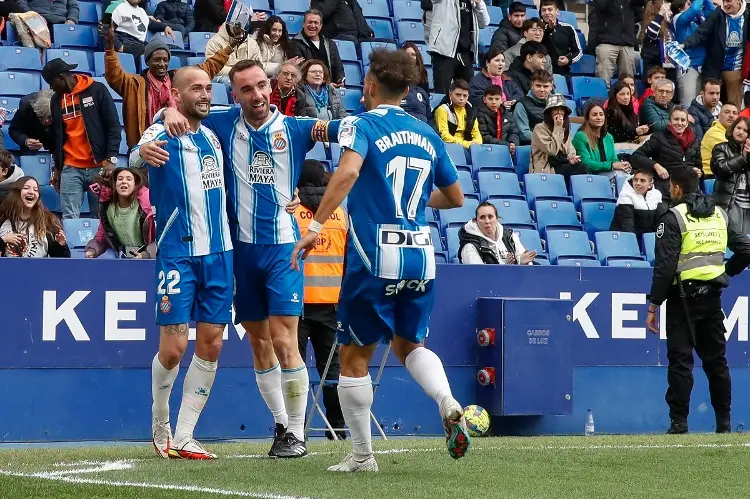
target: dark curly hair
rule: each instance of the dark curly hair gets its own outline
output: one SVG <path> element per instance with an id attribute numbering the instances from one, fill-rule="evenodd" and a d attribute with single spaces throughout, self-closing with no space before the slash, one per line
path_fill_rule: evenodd
<path id="1" fill-rule="evenodd" d="M 402 95 L 411 87 L 415 85 L 419 82 L 419 75 L 417 66 L 406 52 L 402 50 L 392 51 L 384 49 L 377 49 L 370 54 L 370 67 L 369 74 L 376 79 L 378 83 L 382 86 L 384 93 L 391 97 L 396 97 Z"/>
<path id="2" fill-rule="evenodd" d="M 418 67 L 419 76 L 419 80 L 418 85 L 423 86 L 427 89 L 428 83 L 428 74 L 424 65 L 423 58 L 418 46 L 414 42 L 408 41 L 401 46 L 400 50 L 405 51 L 411 48 L 416 54 L 416 63 Z"/>

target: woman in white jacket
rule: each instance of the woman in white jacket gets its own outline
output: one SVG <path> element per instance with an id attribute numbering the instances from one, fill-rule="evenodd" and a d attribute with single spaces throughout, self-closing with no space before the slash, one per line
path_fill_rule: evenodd
<path id="1" fill-rule="evenodd" d="M 504 229 L 499 221 L 496 207 L 491 202 L 487 201 L 480 204 L 477 208 L 474 219 L 470 220 L 460 229 L 459 234 L 460 247 L 458 252 L 459 262 L 466 264 L 511 264 L 532 265 L 536 256 L 536 251 L 527 251 L 523 246 L 518 235 L 510 229 Z"/>

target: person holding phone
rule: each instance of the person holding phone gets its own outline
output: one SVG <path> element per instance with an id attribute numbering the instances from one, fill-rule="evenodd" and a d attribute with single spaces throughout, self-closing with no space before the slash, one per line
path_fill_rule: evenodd
<path id="1" fill-rule="evenodd" d="M 174 34 L 171 27 L 149 16 L 144 7 L 146 3 L 145 0 L 125 0 L 112 11 L 111 20 L 115 30 L 115 51 L 129 53 L 138 60 L 144 53 L 146 49 L 146 39 L 148 30 L 154 33 L 162 32 L 174 41 Z"/>
<path id="2" fill-rule="evenodd" d="M 551 173 L 564 175 L 567 184 L 571 175 L 588 173 L 587 168 L 581 163 L 581 159 L 572 144 L 571 139 L 569 117 L 571 111 L 568 107 L 564 96 L 556 93 L 548 97 L 543 115 L 543 121 L 535 126 L 531 141 L 532 150 L 531 173 Z"/>

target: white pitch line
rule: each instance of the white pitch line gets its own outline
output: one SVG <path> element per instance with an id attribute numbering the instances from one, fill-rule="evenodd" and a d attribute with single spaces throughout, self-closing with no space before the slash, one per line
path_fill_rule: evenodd
<path id="1" fill-rule="evenodd" d="M 97 465 L 86 468 L 76 468 L 68 470 L 64 470 L 51 472 L 40 472 L 34 474 L 42 478 L 52 478 L 60 476 L 70 475 L 86 474 L 113 471 L 120 471 L 133 468 L 134 464 L 125 460 L 120 460 L 116 461 L 106 461 L 98 463 L 91 463 Z"/>

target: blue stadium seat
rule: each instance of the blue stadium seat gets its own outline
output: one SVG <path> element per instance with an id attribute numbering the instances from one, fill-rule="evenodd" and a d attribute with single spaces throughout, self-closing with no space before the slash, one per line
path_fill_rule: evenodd
<path id="1" fill-rule="evenodd" d="M 168 69 L 171 70 L 176 70 L 182 68 L 182 63 L 180 57 L 170 57 Z M 142 71 L 146 69 L 148 66 L 143 55 L 140 58 L 140 66 Z"/>
<path id="2" fill-rule="evenodd" d="M 428 83 L 428 87 L 431 92 L 434 88 L 434 79 L 433 68 L 431 67 L 425 67 L 426 73 L 427 71 Z"/>
<path id="3" fill-rule="evenodd" d="M 147 35 L 147 41 L 150 41 L 155 38 L 159 39 L 166 43 L 170 47 L 170 51 L 174 55 L 175 52 L 182 53 L 189 53 L 193 55 L 192 51 L 185 49 L 185 42 L 182 33 L 176 30 L 173 33 L 173 37 L 171 37 L 162 32 L 154 33 L 149 32 Z"/>
<path id="4" fill-rule="evenodd" d="M 369 66 L 369 57 L 371 52 L 377 49 L 396 50 L 398 48 L 395 43 L 379 42 L 362 42 L 360 46 L 362 54 L 362 59 L 364 66 Z"/>
<path id="5" fill-rule="evenodd" d="M 498 211 L 498 215 L 503 225 L 509 228 L 518 229 L 529 229 L 536 230 L 536 226 L 532 220 L 528 204 L 525 201 L 516 199 L 502 199 L 493 203 L 496 207 Z"/>
<path id="6" fill-rule="evenodd" d="M 188 66 L 197 65 L 202 63 L 206 60 L 205 56 L 192 56 L 186 58 L 186 65 Z"/>
<path id="7" fill-rule="evenodd" d="M 704 182 L 704 194 L 706 195 L 710 195 L 714 192 L 715 179 L 706 179 Z"/>
<path id="8" fill-rule="evenodd" d="M 450 227 L 446 229 L 446 242 L 448 262 L 452 262 L 455 257 L 456 259 L 458 255 L 458 251 L 460 244 L 458 233 L 461 227 Z"/>
<path id="9" fill-rule="evenodd" d="M 11 138 L 8 131 L 8 126 L 0 127 L 1 131 L 2 130 L 4 146 L 6 150 L 13 151 L 20 151 L 19 145 L 14 142 Z"/>
<path id="10" fill-rule="evenodd" d="M 344 62 L 350 61 L 359 63 L 359 60 L 354 42 L 347 40 L 333 40 L 337 47 L 341 60 Z"/>
<path id="11" fill-rule="evenodd" d="M 0 108 L 4 108 L 7 112 L 6 121 L 9 125 L 15 115 L 20 105 L 21 97 L 12 97 L 0 96 Z"/>
<path id="12" fill-rule="evenodd" d="M 537 199 L 544 200 L 549 200 L 570 201 L 571 197 L 568 194 L 563 175 L 551 174 L 526 174 L 524 177 L 524 183 L 528 202 L 533 209 Z"/>
<path id="13" fill-rule="evenodd" d="M 395 0 L 393 3 L 394 20 L 399 21 L 405 20 L 418 21 L 422 21 L 423 13 L 420 2 L 416 0 Z"/>
<path id="14" fill-rule="evenodd" d="M 559 11 L 558 16 L 558 21 L 564 23 L 571 25 L 575 30 L 579 29 L 578 24 L 577 18 L 574 12 L 566 11 Z"/>
<path id="15" fill-rule="evenodd" d="M 312 149 L 306 154 L 306 159 L 314 159 L 320 161 L 329 161 L 326 151 L 325 143 L 320 142 L 316 142 Z"/>
<path id="16" fill-rule="evenodd" d="M 511 172 L 493 171 L 479 171 L 477 178 L 481 201 L 485 201 L 495 199 L 520 199 L 525 201 L 526 199 L 521 190 L 517 175 Z"/>
<path id="17" fill-rule="evenodd" d="M 330 143 L 330 154 L 333 167 L 334 166 L 338 166 L 338 164 L 340 160 L 341 152 L 340 147 L 339 145 L 334 143 Z"/>
<path id="18" fill-rule="evenodd" d="M 292 13 L 303 14 L 309 7 L 309 2 L 305 0 L 274 0 L 275 11 L 277 14 L 284 13 Z"/>
<path id="19" fill-rule="evenodd" d="M 582 230 L 578 215 L 572 202 L 564 201 L 538 200 L 534 210 L 538 229 L 543 236 L 547 231 L 558 230 Z"/>
<path id="20" fill-rule="evenodd" d="M 519 178 L 523 178 L 528 173 L 530 168 L 531 154 L 531 146 L 527 145 L 525 146 L 517 146 L 515 151 L 516 159 L 515 163 L 516 165 L 516 172 Z"/>
<path id="21" fill-rule="evenodd" d="M 394 40 L 395 38 L 393 30 L 393 26 L 390 20 L 385 19 L 373 18 L 368 17 L 366 20 L 367 23 L 373 31 L 375 39 L 381 39 Z"/>
<path id="22" fill-rule="evenodd" d="M 586 201 L 614 201 L 615 199 L 612 190 L 612 183 L 608 177 L 601 175 L 575 175 L 570 177 L 570 185 L 572 197 L 576 207 L 580 209 L 581 202 Z"/>
<path id="23" fill-rule="evenodd" d="M 536 18 L 540 18 L 541 19 L 538 9 L 537 9 L 532 6 L 531 8 L 527 8 L 526 11 L 526 19 Z"/>
<path id="24" fill-rule="evenodd" d="M 445 98 L 445 94 L 439 93 L 431 93 L 430 96 L 430 102 L 431 108 L 433 111 L 440 105 L 441 101 Z"/>
<path id="25" fill-rule="evenodd" d="M 480 52 L 482 53 L 486 51 L 490 47 L 492 38 L 495 31 L 499 28 L 496 26 L 488 26 L 485 28 L 480 30 L 479 34 L 479 38 Z"/>
<path id="26" fill-rule="evenodd" d="M 594 56 L 585 54 L 576 63 L 571 64 L 571 74 L 585 76 L 593 76 L 596 71 L 596 60 Z"/>
<path id="27" fill-rule="evenodd" d="M 616 176 L 615 178 L 616 190 L 616 195 L 618 196 L 627 180 L 626 177 L 622 176 Z"/>
<path id="28" fill-rule="evenodd" d="M 249 3 L 253 8 L 255 11 L 260 10 L 270 12 L 272 12 L 272 9 L 271 9 L 269 0 L 250 0 Z"/>
<path id="29" fill-rule="evenodd" d="M 75 73 L 83 73 L 91 75 L 93 74 L 88 55 L 85 51 L 69 49 L 48 49 L 45 53 L 45 57 L 46 63 L 57 58 L 63 59 L 67 64 L 75 64 L 78 66 L 72 71 Z"/>
<path id="30" fill-rule="evenodd" d="M 39 51 L 35 48 L 11 46 L 0 46 L 0 71 L 36 72 L 37 74 L 41 75 L 42 66 Z M 3 88 L 0 88 L 0 92 L 2 92 Z"/>
<path id="31" fill-rule="evenodd" d="M 615 201 L 607 202 L 583 202 L 580 208 L 583 222 L 584 229 L 589 235 L 593 239 L 595 232 L 608 231 L 611 224 L 616 206 Z"/>
<path id="32" fill-rule="evenodd" d="M 425 217 L 428 222 L 434 222 L 436 223 L 438 219 L 437 214 L 437 212 L 432 208 L 427 206 L 426 208 L 425 206 Z M 332 147 L 335 144 L 331 144 Z"/>
<path id="33" fill-rule="evenodd" d="M 564 75 L 558 74 L 553 74 L 554 89 L 555 93 L 564 95 L 566 97 L 571 97 L 572 95 L 569 89 L 567 81 Z"/>
<path id="34" fill-rule="evenodd" d="M 228 94 L 224 85 L 216 85 L 213 89 L 212 93 L 212 97 L 211 101 L 212 105 L 228 105 L 229 101 Z"/>
<path id="35" fill-rule="evenodd" d="M 205 48 L 207 43 L 214 34 L 210 32 L 192 32 L 188 34 L 188 40 L 189 46 L 191 51 L 197 54 L 205 54 Z"/>
<path id="36" fill-rule="evenodd" d="M 551 263 L 558 264 L 561 260 L 570 259 L 587 259 L 596 260 L 592 245 L 586 233 L 581 231 L 557 230 L 551 230 L 547 232 L 547 247 Z"/>
<path id="37" fill-rule="evenodd" d="M 439 229 L 434 225 L 430 225 L 430 233 L 433 246 L 436 250 L 442 251 L 443 249 L 442 239 L 440 235 Z"/>
<path id="38" fill-rule="evenodd" d="M 469 220 L 474 218 L 476 209 L 479 203 L 476 199 L 466 198 L 462 207 L 445 210 L 441 210 L 439 213 L 440 223 L 441 230 L 445 233 L 446 228 L 451 225 L 459 225 L 461 226 Z"/>
<path id="39" fill-rule="evenodd" d="M 435 254 L 435 260 L 436 264 L 439 263 L 448 263 L 448 261 L 446 255 L 442 252 L 438 252 L 436 249 Z"/>
<path id="40" fill-rule="evenodd" d="M 97 76 L 93 78 L 94 80 L 101 83 L 106 86 L 110 94 L 115 102 L 122 102 L 122 97 L 118 94 L 111 88 L 106 80 L 103 76 Z"/>
<path id="41" fill-rule="evenodd" d="M 367 18 L 378 18 L 388 20 L 390 23 L 391 16 L 390 11 L 388 6 L 388 2 L 381 0 L 359 0 L 359 4 L 362 10 L 363 16 Z"/>
<path id="42" fill-rule="evenodd" d="M 573 96 L 577 103 L 582 108 L 587 100 L 593 97 L 607 99 L 607 89 L 605 81 L 600 78 L 588 76 L 575 76 L 571 78 L 571 84 Z"/>
<path id="43" fill-rule="evenodd" d="M 643 242 L 643 251 L 647 262 L 652 266 L 654 265 L 655 255 L 655 233 L 645 233 L 642 238 Z"/>
<path id="44" fill-rule="evenodd" d="M 398 21 L 396 24 L 399 42 L 403 43 L 406 41 L 412 41 L 418 43 L 424 43 L 425 39 L 424 32 L 424 26 L 421 22 L 407 21 Z"/>
<path id="45" fill-rule="evenodd" d="M 101 16 L 101 4 L 96 2 L 85 2 L 81 1 L 78 2 L 79 12 L 79 23 L 93 26 L 97 26 Z"/>
<path id="46" fill-rule="evenodd" d="M 427 51 L 427 47 L 425 44 L 421 43 L 416 43 L 417 48 L 418 48 L 423 60 L 423 64 L 426 66 L 431 66 L 432 64 L 431 56 L 429 52 Z"/>
<path id="47" fill-rule="evenodd" d="M 123 103 L 121 102 L 114 102 L 118 116 L 120 126 L 124 126 L 123 111 Z"/>
<path id="48" fill-rule="evenodd" d="M 94 237 L 98 229 L 100 223 L 99 219 L 94 219 L 81 218 L 77 219 L 67 219 L 63 220 L 63 227 L 69 248 L 85 248 L 87 243 Z"/>
<path id="49" fill-rule="evenodd" d="M 571 99 L 566 99 L 566 103 L 571 112 L 571 116 L 578 116 L 577 107 L 577 105 L 575 101 Z"/>
<path id="50" fill-rule="evenodd" d="M 40 76 L 24 73 L 4 71 L 6 72 L 0 72 L 0 92 L 5 96 L 15 96 L 22 97 L 34 92 L 40 90 Z"/>
<path id="51" fill-rule="evenodd" d="M 647 261 L 641 260 L 613 260 L 608 263 L 607 267 L 631 267 L 646 268 L 650 268 L 651 266 Z"/>
<path id="52" fill-rule="evenodd" d="M 445 146 L 446 151 L 449 155 L 457 167 L 469 167 L 471 162 L 467 159 L 466 150 L 463 146 L 453 143 L 446 143 Z"/>
<path id="53" fill-rule="evenodd" d="M 482 169 L 487 167 L 492 168 L 501 168 L 513 171 L 514 167 L 508 146 L 488 144 L 474 144 L 469 148 L 469 152 L 475 176 Z"/>
<path id="54" fill-rule="evenodd" d="M 522 229 L 514 228 L 513 230 L 518 236 L 523 246 L 526 250 L 533 250 L 537 252 L 537 259 L 549 259 L 545 251 L 545 246 L 537 231 L 533 229 Z"/>
<path id="55" fill-rule="evenodd" d="M 582 123 L 570 123 L 570 134 L 569 134 L 571 137 L 575 135 L 580 129 L 582 127 Z"/>
<path id="56" fill-rule="evenodd" d="M 479 200 L 479 196 L 476 192 L 472 178 L 470 173 L 464 170 L 458 170 L 458 181 L 465 196 L 469 196 L 475 199 Z"/>
<path id="57" fill-rule="evenodd" d="M 38 181 L 40 185 L 44 185 L 48 184 L 51 176 L 51 162 L 50 155 L 45 153 L 40 153 L 36 155 L 27 155 L 20 158 L 20 166 L 25 175 L 29 175 L 33 177 Z"/>
<path id="58" fill-rule="evenodd" d="M 121 132 L 121 139 L 118 154 L 124 156 L 129 154 L 129 148 L 128 148 L 125 134 L 124 130 L 122 131 Z"/>
<path id="59" fill-rule="evenodd" d="M 98 46 L 98 42 L 95 27 L 83 25 L 59 24 L 52 25 L 53 35 L 53 48 L 81 48 L 93 50 Z"/>
<path id="60" fill-rule="evenodd" d="M 585 54 L 586 51 L 587 43 L 585 35 L 579 30 L 576 30 L 576 32 L 579 42 L 581 49 Z M 638 61 L 636 64 L 636 76 L 640 74 L 638 71 L 638 67 L 641 62 L 641 59 L 638 59 Z"/>
<path id="61" fill-rule="evenodd" d="M 345 77 L 345 87 L 356 87 L 361 89 L 363 82 L 363 78 L 361 66 L 358 62 L 343 62 Z"/>
<path id="62" fill-rule="evenodd" d="M 123 70 L 127 73 L 133 74 L 137 73 L 134 56 L 128 53 L 117 53 L 120 64 Z M 105 76 L 105 52 L 94 52 L 94 76 Z"/>
<path id="63" fill-rule="evenodd" d="M 600 261 L 592 259 L 587 259 L 573 258 L 571 259 L 564 259 L 559 261 L 557 265 L 562 266 L 588 267 L 601 267 Z"/>
<path id="64" fill-rule="evenodd" d="M 360 101 L 362 97 L 362 91 L 358 89 L 348 88 L 339 88 L 338 90 L 341 97 L 342 103 L 346 111 L 351 112 L 358 108 L 360 105 Z"/>
<path id="65" fill-rule="evenodd" d="M 608 265 L 608 261 L 618 259 L 643 260 L 644 258 L 640 253 L 637 240 L 634 233 L 613 231 L 603 231 L 595 234 L 595 243 L 600 262 L 604 265 Z"/>
<path id="66" fill-rule="evenodd" d="M 45 207 L 51 211 L 57 213 L 61 213 L 60 199 L 59 195 L 55 189 L 50 185 L 40 185 L 40 197 Z"/>
<path id="67" fill-rule="evenodd" d="M 297 34 L 302 31 L 304 19 L 303 15 L 299 14 L 288 14 L 284 14 L 279 16 L 284 22 L 286 24 L 288 33 L 292 36 Z M 303 11 L 307 10 L 307 6 Z"/>
<path id="68" fill-rule="evenodd" d="M 503 10 L 501 7 L 488 5 L 487 8 L 490 19 L 490 25 L 495 26 L 499 26 L 503 18 Z"/>

